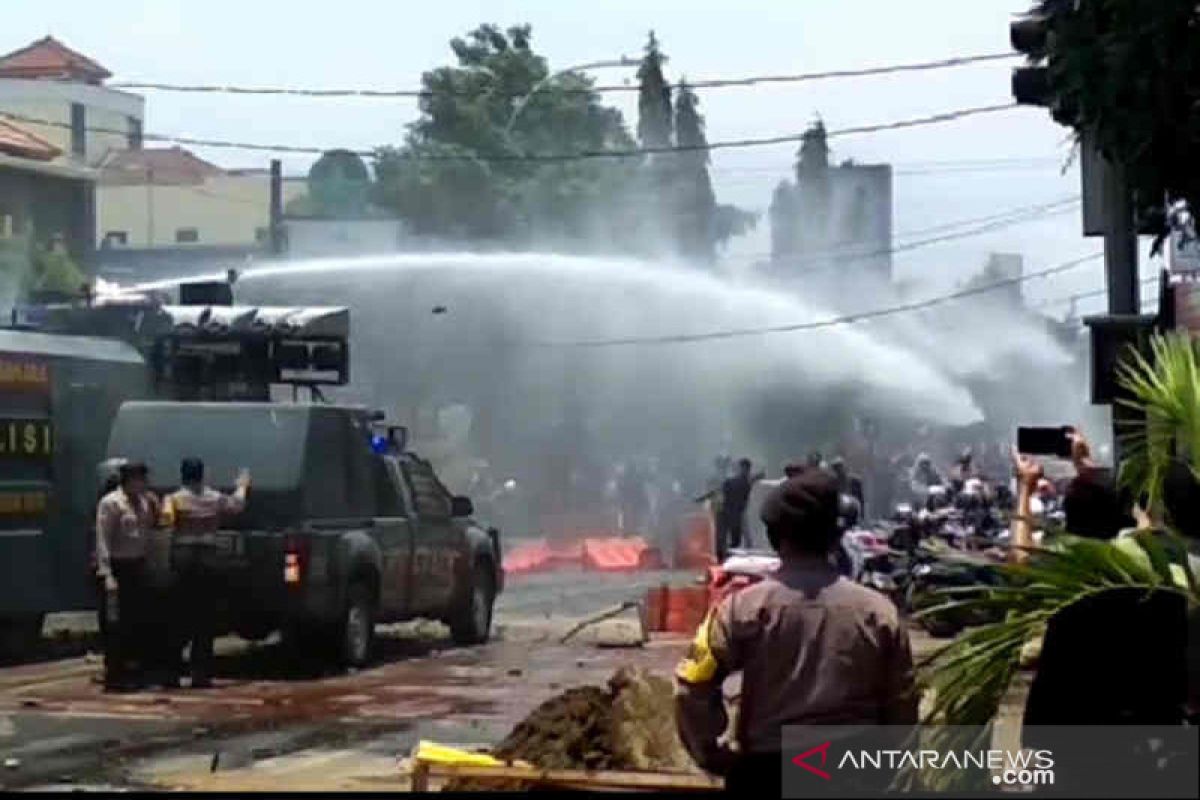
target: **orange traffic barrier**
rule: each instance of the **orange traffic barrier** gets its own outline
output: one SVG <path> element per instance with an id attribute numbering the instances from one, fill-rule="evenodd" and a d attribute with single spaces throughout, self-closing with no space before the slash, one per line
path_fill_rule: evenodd
<path id="1" fill-rule="evenodd" d="M 519 545 L 503 557 L 503 567 L 506 574 L 517 574 L 544 570 L 550 565 L 552 552 L 543 540 L 531 543 Z"/>
<path id="2" fill-rule="evenodd" d="M 548 545 L 548 560 L 550 565 L 555 567 L 564 566 L 579 566 L 583 559 L 583 543 L 578 541 L 553 542 Z"/>
<path id="3" fill-rule="evenodd" d="M 666 630 L 667 600 L 669 589 L 666 585 L 647 590 L 645 602 L 646 610 L 646 622 L 650 632 L 661 632 Z"/>
<path id="4" fill-rule="evenodd" d="M 583 541 L 583 565 L 585 569 L 604 571 L 634 571 L 642 568 L 644 555 L 649 548 L 646 542 L 637 536 L 627 538 L 590 538 Z"/>
<path id="5" fill-rule="evenodd" d="M 682 534 L 677 542 L 675 564 L 678 568 L 689 569 L 706 569 L 717 563 L 714 554 L 715 528 L 711 513 L 707 510 L 688 514 L 683 520 Z"/>
<path id="6" fill-rule="evenodd" d="M 692 635 L 704 620 L 709 608 L 709 594 L 706 586 L 677 587 L 661 586 L 648 589 L 645 599 L 647 624 L 651 632 L 666 632 Z"/>
<path id="7" fill-rule="evenodd" d="M 666 610 L 664 624 L 665 631 L 674 633 L 691 634 L 695 632 L 704 620 L 709 610 L 709 597 L 707 587 L 698 586 L 694 587 L 673 587 L 668 590 L 666 597 Z"/>

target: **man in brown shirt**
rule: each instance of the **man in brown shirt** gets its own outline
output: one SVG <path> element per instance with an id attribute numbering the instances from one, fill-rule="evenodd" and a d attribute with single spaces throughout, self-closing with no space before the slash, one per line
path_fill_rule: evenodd
<path id="1" fill-rule="evenodd" d="M 158 523 L 159 509 L 157 499 L 147 488 L 148 469 L 143 463 L 123 463 L 119 469 L 119 487 L 104 496 L 97 506 L 96 535 L 97 576 L 103 585 L 102 603 L 107 622 L 105 628 L 105 687 L 112 692 L 138 688 L 141 677 L 132 670 L 132 663 L 137 662 L 144 668 L 151 666 L 155 660 L 150 633 L 153 603 L 147 576 L 147 540 Z M 117 613 L 110 615 L 111 606 L 115 601 Z"/>
<path id="2" fill-rule="evenodd" d="M 782 565 L 772 577 L 723 599 L 704 622 L 687 658 L 677 667 L 677 721 L 682 741 L 700 766 L 724 776 L 729 790 L 779 790 L 782 766 L 781 727 L 791 725 L 915 724 L 917 700 L 909 638 L 896 609 L 884 596 L 838 575 L 828 556 L 841 537 L 838 525 L 838 493 L 835 479 L 823 470 L 807 467 L 768 495 L 761 513 L 772 545 L 779 553 Z M 741 671 L 743 676 L 735 736 L 737 752 L 717 743 L 728 724 L 721 688 L 728 675 Z"/>

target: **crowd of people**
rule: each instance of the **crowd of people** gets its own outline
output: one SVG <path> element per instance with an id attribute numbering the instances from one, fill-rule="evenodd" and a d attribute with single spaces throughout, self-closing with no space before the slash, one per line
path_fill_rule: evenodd
<path id="1" fill-rule="evenodd" d="M 99 621 L 104 645 L 104 689 L 115 692 L 132 691 L 150 685 L 179 688 L 184 670 L 183 652 L 186 647 L 192 689 L 211 686 L 217 607 L 222 594 L 219 584 L 217 531 L 223 517 L 239 513 L 244 508 L 251 482 L 248 471 L 238 475 L 236 492 L 227 496 L 206 486 L 203 461 L 188 457 L 180 465 L 180 489 L 160 499 L 149 487 L 149 469 L 141 462 L 116 461 L 106 464 L 106 484 L 96 511 L 95 571 L 100 597 Z"/>
<path id="2" fill-rule="evenodd" d="M 705 619 L 686 658 L 677 668 L 677 721 L 682 741 L 700 765 L 726 777 L 727 790 L 778 793 L 784 725 L 915 725 L 918 697 L 908 632 L 896 607 L 882 595 L 840 575 L 833 555 L 843 535 L 844 496 L 854 492 L 848 471 L 811 456 L 804 464 L 788 465 L 786 479 L 770 492 L 760 512 L 771 545 L 780 558 L 780 569 L 756 584 L 725 597 Z M 1039 727 L 1070 725 L 1193 725 L 1200 714 L 1200 641 L 1187 633 L 1200 622 L 1182 594 L 1131 589 L 1096 594 L 1071 605 L 1048 624 L 1024 714 L 1023 746 L 1039 746 Z M 1013 493 L 1008 560 L 1017 563 L 1039 557 L 1039 533 L 1056 513 L 1072 535 L 1102 540 L 1134 557 L 1146 558 L 1144 551 L 1131 546 L 1134 533 L 1164 536 L 1167 524 L 1187 541 L 1190 553 L 1174 552 L 1171 573 L 1177 583 L 1200 570 L 1200 482 L 1187 463 L 1175 461 L 1163 485 L 1166 519 L 1152 519 L 1133 498 L 1122 495 L 1111 470 L 1097 464 L 1083 432 L 1071 432 L 1073 476 L 1049 482 L 1039 459 L 1011 450 L 1009 471 Z M 966 450 L 944 474 L 927 454 L 917 454 L 905 475 L 910 503 L 953 494 L 982 493 L 999 503 L 1001 481 L 983 479 Z M 723 481 L 721 494 L 728 505 L 722 523 L 723 536 L 734 542 L 739 527 L 731 521 L 753 466 L 743 459 L 736 475 Z M 721 738 L 729 721 L 721 691 L 726 678 L 737 671 L 743 674 L 733 742 Z M 1137 768 L 1156 769 L 1151 760 L 1141 759 Z M 1087 764 L 1071 762 L 1072 770 L 1087 770 Z"/>

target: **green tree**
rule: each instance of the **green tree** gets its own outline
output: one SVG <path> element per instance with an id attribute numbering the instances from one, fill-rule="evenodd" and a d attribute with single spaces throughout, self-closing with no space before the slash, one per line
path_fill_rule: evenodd
<path id="1" fill-rule="evenodd" d="M 362 216 L 366 210 L 371 181 L 371 177 L 366 165 L 359 156 L 349 150 L 330 150 L 325 153 L 313 164 L 307 179 L 308 195 L 317 215 L 338 218 L 352 218 Z"/>
<path id="2" fill-rule="evenodd" d="M 684 80 L 676 92 L 674 124 L 678 145 L 683 150 L 676 155 L 675 174 L 675 223 L 681 254 L 710 263 L 715 256 L 716 234 L 715 220 L 717 204 L 708 169 L 710 159 L 704 129 L 704 121 L 698 109 L 699 100 Z"/>
<path id="3" fill-rule="evenodd" d="M 24 272 L 20 285 L 20 293 L 23 298 L 28 299 L 35 294 L 46 294 L 73 297 L 81 296 L 83 288 L 87 282 L 87 278 L 67 252 L 64 244 L 57 237 L 49 245 L 35 244 L 30 251 L 29 268 Z"/>
<path id="4" fill-rule="evenodd" d="M 1047 61 L 1054 119 L 1080 135 L 1090 131 L 1099 150 L 1112 162 L 1123 166 L 1142 217 L 1163 237 L 1167 230 L 1163 201 L 1187 200 L 1193 209 L 1200 208 L 1200 110 L 1200 30 L 1194 3 L 1171 0 L 1086 0 L 1039 0 L 1031 11 L 1049 18 L 1049 34 L 1045 48 L 1033 62 Z"/>
<path id="5" fill-rule="evenodd" d="M 572 72 L 552 76 L 546 60 L 532 50 L 529 25 L 501 29 L 485 24 L 450 43 L 457 64 L 434 69 L 422 75 L 421 117 L 410 126 L 403 146 L 381 148 L 374 157 L 376 177 L 371 200 L 405 218 L 417 233 L 522 243 L 537 239 L 570 240 L 619 227 L 613 220 L 625 212 L 618 202 L 635 172 L 630 165 L 601 159 L 555 162 L 523 161 L 520 156 L 626 148 L 634 146 L 618 110 L 603 105 L 590 77 Z"/>
<path id="6" fill-rule="evenodd" d="M 716 247 L 752 228 L 757 220 L 757 216 L 731 205 L 717 203 L 709 171 L 710 155 L 707 146 L 704 117 L 699 113 L 699 99 L 685 81 L 681 82 L 675 97 L 674 126 L 677 146 L 682 150 L 676 155 L 673 172 L 675 225 L 681 254 L 705 263 L 714 261 Z"/>
<path id="7" fill-rule="evenodd" d="M 651 30 L 642 61 L 637 73 L 639 81 L 639 101 L 638 138 L 643 147 L 652 148 L 670 147 L 672 143 L 672 117 L 671 90 L 662 69 L 665 59 L 655 35 Z"/>

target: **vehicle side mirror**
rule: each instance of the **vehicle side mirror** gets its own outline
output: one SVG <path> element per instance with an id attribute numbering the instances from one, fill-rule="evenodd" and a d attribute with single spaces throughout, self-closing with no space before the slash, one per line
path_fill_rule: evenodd
<path id="1" fill-rule="evenodd" d="M 473 503 L 469 497 L 461 496 L 454 496 L 451 502 L 451 515 L 454 517 L 468 517 L 473 515 L 474 511 Z"/>

